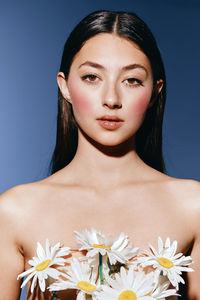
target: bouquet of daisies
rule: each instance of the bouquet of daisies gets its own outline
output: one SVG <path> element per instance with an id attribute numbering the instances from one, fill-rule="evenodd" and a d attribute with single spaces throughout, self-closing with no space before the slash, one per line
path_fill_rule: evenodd
<path id="1" fill-rule="evenodd" d="M 179 283 L 183 283 L 182 272 L 190 272 L 194 270 L 188 267 L 192 262 L 192 258 L 181 253 L 176 254 L 177 246 L 177 241 L 170 242 L 168 237 L 164 243 L 160 237 L 158 237 L 158 251 L 150 244 L 148 250 L 141 250 L 132 246 L 126 234 L 122 233 L 117 237 L 113 236 L 106 237 L 92 227 L 90 231 L 86 230 L 79 232 L 75 231 L 76 238 L 80 245 L 79 251 L 84 251 L 86 254 L 82 259 L 78 260 L 74 258 L 69 262 L 69 258 L 71 251 L 69 247 L 60 247 L 60 242 L 51 247 L 47 238 L 46 243 L 46 252 L 39 242 L 37 245 L 37 256 L 28 262 L 33 267 L 18 275 L 18 279 L 27 276 L 21 286 L 22 289 L 28 281 L 32 279 L 31 288 L 32 293 L 37 283 L 37 279 L 42 292 L 46 291 L 46 281 L 50 277 L 52 282 L 47 288 L 53 294 L 53 298 L 56 299 L 56 292 L 62 290 L 73 289 L 77 289 L 77 300 L 84 300 L 88 299 L 101 300 L 150 300 L 156 299 L 163 300 L 169 296 L 178 295 Z M 67 263 L 68 267 L 64 267 Z"/>

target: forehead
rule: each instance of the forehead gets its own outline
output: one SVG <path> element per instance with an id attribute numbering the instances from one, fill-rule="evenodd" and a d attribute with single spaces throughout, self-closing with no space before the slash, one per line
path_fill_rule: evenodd
<path id="1" fill-rule="evenodd" d="M 119 66 L 119 67 L 127 64 L 139 63 L 144 65 L 147 69 L 151 70 L 150 62 L 148 58 L 136 43 L 127 39 L 112 33 L 100 33 L 86 41 L 82 47 L 75 56 L 72 65 L 78 65 L 88 60 L 94 61 L 104 65 L 109 65 L 114 64 Z"/>

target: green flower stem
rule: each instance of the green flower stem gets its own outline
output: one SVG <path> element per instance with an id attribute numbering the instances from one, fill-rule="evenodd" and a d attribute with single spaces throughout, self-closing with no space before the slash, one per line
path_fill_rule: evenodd
<path id="1" fill-rule="evenodd" d="M 54 290 L 52 293 L 53 297 L 53 300 L 57 300 L 56 294 Z"/>
<path id="2" fill-rule="evenodd" d="M 99 268 L 100 280 L 100 284 L 103 285 L 104 283 L 103 272 L 102 257 L 102 256 L 99 252 Z"/>

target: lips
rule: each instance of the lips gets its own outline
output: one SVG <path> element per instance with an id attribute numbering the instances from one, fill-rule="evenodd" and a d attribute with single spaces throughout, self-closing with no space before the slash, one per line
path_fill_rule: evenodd
<path id="1" fill-rule="evenodd" d="M 106 116 L 103 116 L 97 119 L 101 127 L 102 127 L 107 130 L 114 130 L 122 126 L 123 122 L 123 120 L 116 116 L 104 115 Z"/>
<path id="2" fill-rule="evenodd" d="M 116 116 L 108 115 L 104 115 L 106 116 L 103 116 L 97 119 L 98 120 L 110 121 L 117 122 L 123 122 L 123 120 Z"/>

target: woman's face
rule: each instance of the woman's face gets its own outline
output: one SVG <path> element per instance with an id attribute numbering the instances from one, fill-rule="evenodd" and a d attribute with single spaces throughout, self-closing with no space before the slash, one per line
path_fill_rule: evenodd
<path id="1" fill-rule="evenodd" d="M 101 33 L 88 40 L 76 55 L 71 66 L 68 78 L 64 85 L 62 76 L 58 76 L 58 82 L 64 96 L 69 97 L 72 105 L 75 118 L 79 126 L 85 134 L 100 144 L 112 146 L 119 144 L 134 136 L 144 120 L 145 114 L 150 102 L 153 86 L 152 72 L 149 60 L 136 44 L 130 41 L 113 34 L 107 33 Z"/>

